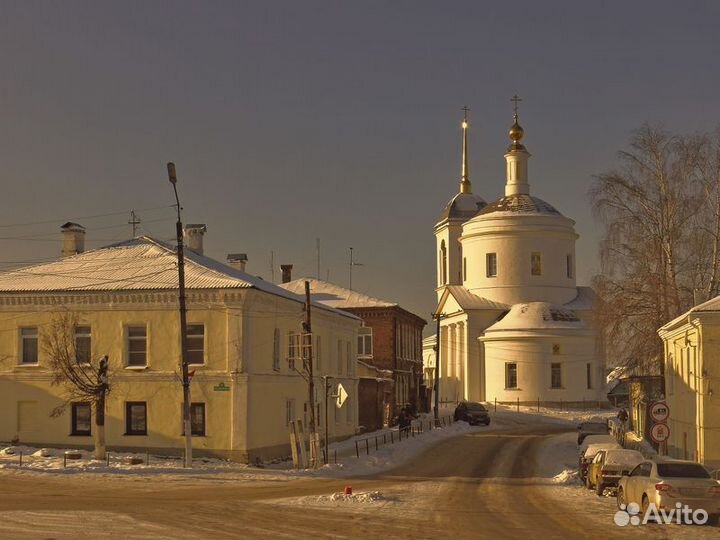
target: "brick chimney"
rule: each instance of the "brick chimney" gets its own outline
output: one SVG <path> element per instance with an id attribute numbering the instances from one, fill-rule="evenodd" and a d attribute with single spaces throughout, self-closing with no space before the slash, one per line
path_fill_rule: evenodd
<path id="1" fill-rule="evenodd" d="M 291 281 L 292 281 L 292 271 L 293 265 L 291 264 L 284 264 L 279 267 L 281 267 L 282 275 L 282 283 L 287 283 Z"/>
<path id="2" fill-rule="evenodd" d="M 227 254 L 227 264 L 231 267 L 240 271 L 245 272 L 246 270 L 246 264 L 248 259 L 247 254 L 243 253 L 237 253 L 233 254 Z"/>
<path id="3" fill-rule="evenodd" d="M 86 231 L 84 227 L 76 223 L 68 222 L 61 226 L 62 236 L 63 234 L 62 256 L 66 257 L 78 254 L 84 252 L 84 243 Z"/>
<path id="4" fill-rule="evenodd" d="M 203 255 L 203 239 L 207 229 L 206 224 L 187 224 L 184 228 L 184 236 L 187 247 L 199 255 Z"/>

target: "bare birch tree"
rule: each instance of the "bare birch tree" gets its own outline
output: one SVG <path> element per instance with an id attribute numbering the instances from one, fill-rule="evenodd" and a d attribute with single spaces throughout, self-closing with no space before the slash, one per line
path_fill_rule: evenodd
<path id="1" fill-rule="evenodd" d="M 71 402 L 90 402 L 96 423 L 93 430 L 94 440 L 94 458 L 100 460 L 105 459 L 105 402 L 110 389 L 108 378 L 108 356 L 95 360 L 87 350 L 85 354 L 78 354 L 75 335 L 78 320 L 75 314 L 63 313 L 53 317 L 49 330 L 44 335 L 42 346 L 49 360 L 52 373 L 52 385 L 63 386 L 65 402 L 54 410 L 52 414 L 59 417 Z"/>
<path id="2" fill-rule="evenodd" d="M 708 292 L 718 285 L 707 274 L 708 268 L 717 263 L 717 250 L 713 253 L 697 230 L 697 218 L 706 211 L 707 195 L 703 195 L 703 186 L 713 171 L 702 172 L 707 168 L 708 140 L 704 137 L 683 137 L 671 135 L 658 127 L 644 126 L 633 134 L 628 150 L 619 152 L 620 166 L 596 177 L 590 192 L 594 212 L 604 226 L 604 236 L 601 243 L 601 273 L 596 278 L 594 284 L 601 299 L 598 320 L 605 333 L 608 352 L 616 363 L 632 367 L 641 367 L 657 373 L 662 367 L 662 346 L 656 332 L 658 328 L 694 305 L 697 287 L 703 284 Z M 719 196 L 716 185 L 714 195 Z"/>

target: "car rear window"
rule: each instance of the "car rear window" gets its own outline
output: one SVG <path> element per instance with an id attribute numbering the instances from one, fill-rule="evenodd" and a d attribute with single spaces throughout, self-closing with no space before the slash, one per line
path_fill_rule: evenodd
<path id="1" fill-rule="evenodd" d="M 690 478 L 711 478 L 708 472 L 700 464 L 684 463 L 657 463 L 658 476 L 663 477 Z"/>
<path id="2" fill-rule="evenodd" d="M 468 410 L 477 411 L 486 411 L 485 407 L 481 404 L 477 403 L 469 403 L 467 404 L 467 408 Z"/>

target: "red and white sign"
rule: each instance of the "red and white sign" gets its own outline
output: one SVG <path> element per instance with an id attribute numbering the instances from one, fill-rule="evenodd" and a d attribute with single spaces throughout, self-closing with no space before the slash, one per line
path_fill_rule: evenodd
<path id="1" fill-rule="evenodd" d="M 659 401 L 651 404 L 649 413 L 652 420 L 656 423 L 662 423 L 666 422 L 670 414 L 669 406 L 663 401 Z"/>
<path id="2" fill-rule="evenodd" d="M 669 437 L 670 433 L 670 429 L 666 424 L 662 423 L 657 423 L 652 426 L 650 433 L 652 439 L 657 443 L 661 443 L 666 441 Z"/>

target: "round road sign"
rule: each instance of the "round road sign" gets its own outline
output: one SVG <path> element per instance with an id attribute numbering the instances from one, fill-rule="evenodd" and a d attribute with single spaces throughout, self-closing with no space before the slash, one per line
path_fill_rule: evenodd
<path id="1" fill-rule="evenodd" d="M 662 423 L 657 423 L 652 426 L 650 433 L 652 439 L 657 443 L 661 443 L 665 441 L 669 438 L 670 432 L 669 428 L 666 424 Z"/>
<path id="2" fill-rule="evenodd" d="M 650 416 L 654 422 L 659 423 L 665 422 L 668 418 L 670 413 L 669 407 L 667 405 L 664 401 L 659 401 L 651 404 L 650 409 Z"/>

